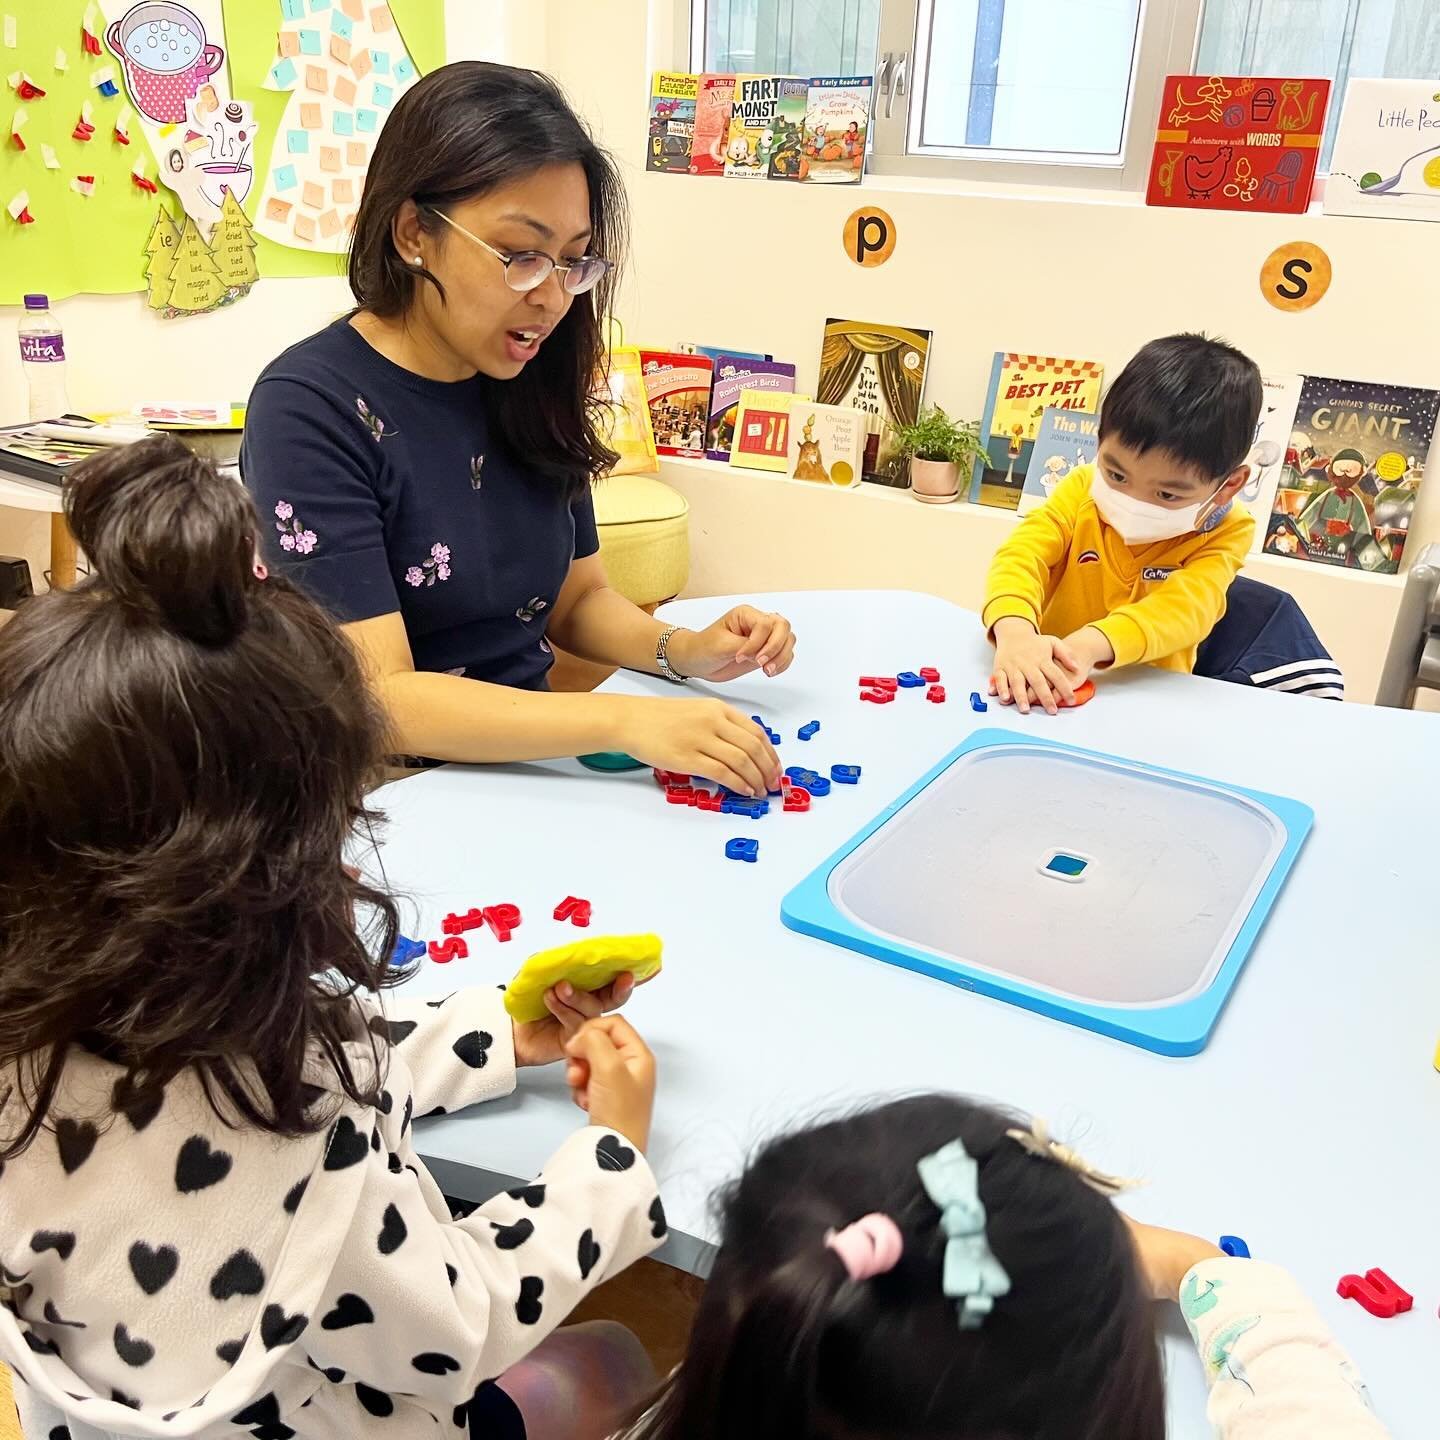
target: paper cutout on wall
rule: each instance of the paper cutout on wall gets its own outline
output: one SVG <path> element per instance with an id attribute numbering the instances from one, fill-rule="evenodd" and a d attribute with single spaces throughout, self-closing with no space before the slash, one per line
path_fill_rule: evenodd
<path id="1" fill-rule="evenodd" d="M 338 254 L 345 250 L 374 141 L 397 100 L 420 76 L 388 5 L 342 0 L 319 6 L 298 4 L 285 8 L 265 88 L 291 94 L 273 143 L 271 167 L 262 195 L 257 230 L 268 239 L 293 247 Z"/>
<path id="2" fill-rule="evenodd" d="M 104 40 L 119 63 L 133 111 L 126 105 L 115 137 L 126 144 L 132 117 L 138 119 L 154 158 L 161 182 L 176 193 L 185 212 L 206 228 L 218 223 L 225 190 L 210 167 L 234 161 L 231 153 L 216 153 L 211 121 L 232 103 L 225 53 L 222 0 L 188 0 L 184 5 L 165 0 L 100 0 L 107 23 Z M 249 123 L 247 139 L 253 145 L 253 123 Z"/>
<path id="3" fill-rule="evenodd" d="M 226 191 L 221 206 L 221 217 L 208 244 L 195 220 L 187 214 L 179 229 L 162 206 L 146 244 L 146 276 L 149 307 L 163 319 L 205 313 L 228 306 L 247 295 L 258 277 L 253 228 L 234 191 Z"/>

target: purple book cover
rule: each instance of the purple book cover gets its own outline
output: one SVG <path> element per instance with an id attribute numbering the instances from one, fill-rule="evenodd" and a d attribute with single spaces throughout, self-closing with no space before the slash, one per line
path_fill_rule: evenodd
<path id="1" fill-rule="evenodd" d="M 728 463 L 733 440 L 740 393 L 745 389 L 794 393 L 797 367 L 787 363 L 755 360 L 737 355 L 717 355 L 715 359 L 715 368 L 706 438 L 706 457 Z"/>

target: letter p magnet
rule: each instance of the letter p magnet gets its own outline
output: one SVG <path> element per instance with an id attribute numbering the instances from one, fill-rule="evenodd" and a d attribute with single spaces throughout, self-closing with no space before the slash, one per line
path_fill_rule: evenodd
<path id="1" fill-rule="evenodd" d="M 852 262 L 864 268 L 874 268 L 887 262 L 894 253 L 897 237 L 897 229 L 894 219 L 885 211 L 874 207 L 867 207 L 855 211 L 849 216 L 844 226 L 843 241 L 846 252 Z"/>

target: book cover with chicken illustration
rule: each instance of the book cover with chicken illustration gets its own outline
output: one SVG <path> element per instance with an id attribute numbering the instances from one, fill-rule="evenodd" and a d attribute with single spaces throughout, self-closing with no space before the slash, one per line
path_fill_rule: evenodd
<path id="1" fill-rule="evenodd" d="M 1189 208 L 1302 214 L 1309 204 L 1325 122 L 1330 86 L 1329 79 L 1202 76 L 1169 76 L 1164 85 L 1146 204 Z"/>

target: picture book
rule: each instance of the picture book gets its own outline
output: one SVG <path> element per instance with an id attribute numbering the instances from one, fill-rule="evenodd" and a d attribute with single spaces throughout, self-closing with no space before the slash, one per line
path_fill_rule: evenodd
<path id="1" fill-rule="evenodd" d="M 1266 527 L 1266 521 L 1272 510 L 1293 428 L 1304 376 L 1297 374 L 1262 376 L 1263 401 L 1252 445 L 1246 458 L 1252 473 L 1237 497 L 1256 519 L 1255 550 L 1262 548 Z"/>
<path id="2" fill-rule="evenodd" d="M 726 155 L 725 175 L 732 178 L 764 179 L 767 175 L 778 121 L 780 77 L 765 75 L 737 74 Z"/>
<path id="3" fill-rule="evenodd" d="M 1351 78 L 1348 83 L 1324 192 L 1324 211 L 1330 214 L 1440 221 L 1440 85 L 1433 79 L 1400 80 Z"/>
<path id="4" fill-rule="evenodd" d="M 980 434 L 985 450 L 977 459 L 971 481 L 970 501 L 1016 511 L 1030 465 L 1040 422 L 1047 408 L 1097 414 L 1104 368 L 1095 362 L 1004 352 L 995 353 Z"/>
<path id="5" fill-rule="evenodd" d="M 773 356 L 756 352 L 747 352 L 723 346 L 715 347 L 682 342 L 675 347 L 677 351 L 687 354 L 702 355 L 716 361 L 722 356 L 749 361 L 771 361 Z"/>
<path id="6" fill-rule="evenodd" d="M 736 77 L 732 74 L 705 73 L 698 78 L 694 126 L 689 168 L 691 174 L 706 177 L 723 176 L 725 172 L 725 153 L 728 140 Z"/>
<path id="7" fill-rule="evenodd" d="M 791 478 L 842 488 L 859 487 L 868 431 L 867 416 L 862 412 L 851 408 L 811 403 L 797 406 L 792 412 L 788 446 L 787 471 Z"/>
<path id="8" fill-rule="evenodd" d="M 655 72 L 652 81 L 646 170 L 665 173 L 690 173 L 691 147 L 695 125 L 698 78 L 695 74 L 672 72 Z"/>
<path id="9" fill-rule="evenodd" d="M 1387 574 L 1397 573 L 1440 408 L 1440 391 L 1312 376 L 1305 376 L 1263 547 L 1267 553 Z"/>
<path id="10" fill-rule="evenodd" d="M 1302 214 L 1309 204 L 1325 122 L 1330 80 L 1324 79 L 1231 77 L 1169 76 L 1165 82 L 1146 198 L 1149 205 Z"/>
<path id="11" fill-rule="evenodd" d="M 1098 414 L 1081 410 L 1072 410 L 1049 407 L 1044 410 L 1033 446 L 1032 459 L 1026 474 L 1017 509 L 1022 516 L 1045 503 L 1058 485 L 1076 466 L 1094 463 L 1098 447 Z"/>
<path id="12" fill-rule="evenodd" d="M 822 403 L 861 410 L 869 416 L 862 479 L 902 489 L 908 484 L 908 466 L 898 451 L 892 427 L 912 423 L 919 417 L 931 340 L 930 330 L 834 319 L 826 321 L 819 371 L 818 398 Z"/>
<path id="13" fill-rule="evenodd" d="M 790 364 L 766 361 L 731 353 L 714 356 L 714 374 L 705 444 L 707 458 L 728 462 L 734 438 L 740 397 L 743 390 L 779 392 L 795 391 L 796 367 Z"/>
<path id="14" fill-rule="evenodd" d="M 608 473 L 614 475 L 655 472 L 659 467 L 639 349 L 622 347 L 611 351 L 607 387 L 609 403 L 606 442 L 621 457 Z"/>
<path id="15" fill-rule="evenodd" d="M 702 458 L 705 430 L 713 373 L 713 362 L 706 357 L 641 349 L 640 354 L 645 389 L 657 451 L 661 454 Z"/>
<path id="16" fill-rule="evenodd" d="M 801 78 L 783 77 L 777 80 L 777 99 L 773 141 L 770 150 L 768 174 L 770 179 L 797 182 L 804 180 L 807 167 L 803 147 L 810 81 Z"/>
<path id="17" fill-rule="evenodd" d="M 784 473 L 787 468 L 792 407 L 811 398 L 785 392 L 754 390 L 742 390 L 738 404 L 738 411 L 730 463 L 735 467 Z"/>
<path id="18" fill-rule="evenodd" d="M 868 137 L 872 98 L 872 76 L 853 77 L 819 77 L 811 80 L 808 90 L 804 132 L 805 180 L 810 183 L 858 183 L 862 178 Z"/>

